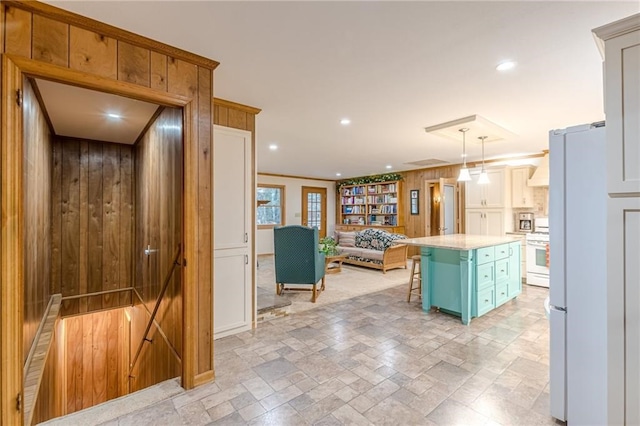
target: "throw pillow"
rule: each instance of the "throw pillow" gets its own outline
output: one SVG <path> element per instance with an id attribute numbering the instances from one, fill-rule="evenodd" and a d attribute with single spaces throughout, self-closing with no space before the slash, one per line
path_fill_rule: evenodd
<path id="1" fill-rule="evenodd" d="M 341 246 L 346 247 L 355 247 L 355 244 L 356 232 L 337 232 L 338 236 L 339 236 L 338 240 L 338 244 Z"/>

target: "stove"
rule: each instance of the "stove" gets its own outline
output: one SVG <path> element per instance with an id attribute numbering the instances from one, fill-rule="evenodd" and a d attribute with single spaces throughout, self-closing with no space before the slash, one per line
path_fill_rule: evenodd
<path id="1" fill-rule="evenodd" d="M 526 284 L 535 285 L 549 288 L 549 231 L 548 218 L 535 218 L 535 231 L 526 235 L 525 239 L 526 243 Z"/>

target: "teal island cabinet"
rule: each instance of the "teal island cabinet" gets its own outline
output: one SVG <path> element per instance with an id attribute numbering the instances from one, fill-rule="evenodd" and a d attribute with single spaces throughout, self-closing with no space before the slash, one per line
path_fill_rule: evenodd
<path id="1" fill-rule="evenodd" d="M 520 238 L 510 237 L 484 236 L 463 234 L 454 234 L 401 240 L 403 244 L 421 247 L 422 306 L 424 311 L 428 311 L 435 307 L 444 312 L 460 316 L 463 324 L 469 324 L 471 318 L 479 317 L 519 295 L 522 291 Z"/>

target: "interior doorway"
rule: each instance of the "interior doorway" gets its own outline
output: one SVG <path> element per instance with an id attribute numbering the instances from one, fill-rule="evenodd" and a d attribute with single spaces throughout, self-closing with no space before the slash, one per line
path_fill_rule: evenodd
<path id="1" fill-rule="evenodd" d="M 321 239 L 327 236 L 327 214 L 326 210 L 327 198 L 327 188 L 302 186 L 301 192 L 302 206 L 302 218 L 301 222 L 303 226 L 316 227 L 319 229 L 319 238 Z"/>
<path id="2" fill-rule="evenodd" d="M 112 122 L 102 127 L 81 115 L 89 108 L 80 102 L 77 91 L 87 91 L 81 96 L 124 97 L 81 84 L 82 80 L 49 75 L 46 67 L 29 68 L 29 61 L 20 60 L 30 72 L 24 72 L 4 56 L 3 61 L 3 89 L 16 95 L 3 102 L 3 122 L 11 123 L 2 134 L 2 146 L 13 152 L 14 157 L 3 155 L 3 169 L 8 161 L 13 167 L 2 175 L 3 198 L 21 200 L 6 210 L 10 217 L 19 219 L 21 225 L 8 225 L 17 249 L 2 251 L 3 259 L 13 261 L 16 269 L 2 271 L 16 278 L 3 281 L 3 295 L 11 283 L 17 291 L 6 291 L 11 297 L 1 301 L 5 324 L 13 331 L 0 337 L 5 348 L 13 341 L 22 343 L 18 352 L 2 368 L 16 372 L 15 387 L 21 389 L 22 375 L 29 371 L 41 320 L 53 294 L 62 294 L 61 317 L 46 365 L 40 396 L 57 395 L 45 418 L 33 417 L 34 423 L 62 415 L 181 375 L 183 338 L 182 270 L 184 161 L 183 155 L 185 111 L 178 105 L 146 101 L 141 126 L 128 133 L 121 133 Z M 100 116 L 132 124 L 134 112 L 117 117 L 110 102 L 102 102 Z M 24 318 L 7 309 L 7 304 L 23 307 Z M 130 92 L 124 103 L 138 102 Z M 38 400 L 38 395 L 30 395 L 29 400 Z M 66 110 L 59 110 L 60 99 Z M 81 130 L 68 131 L 70 126 Z"/>
<path id="3" fill-rule="evenodd" d="M 440 178 L 425 181 L 425 201 L 426 211 L 425 222 L 426 236 L 432 236 L 454 234 L 459 232 L 459 194 L 457 182 L 455 178 Z"/>

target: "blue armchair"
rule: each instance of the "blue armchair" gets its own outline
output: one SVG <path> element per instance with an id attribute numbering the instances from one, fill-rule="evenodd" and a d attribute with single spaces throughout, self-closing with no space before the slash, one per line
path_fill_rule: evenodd
<path id="1" fill-rule="evenodd" d="M 312 302 L 315 303 L 318 296 L 317 283 L 321 280 L 320 292 L 325 290 L 325 255 L 319 252 L 319 237 L 317 228 L 311 228 L 295 225 L 274 228 L 274 256 L 276 287 L 277 294 L 281 295 L 284 290 L 290 289 L 312 291 Z M 303 284 L 312 285 L 312 289 L 304 288 L 285 288 L 285 284 Z"/>

